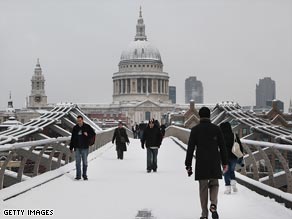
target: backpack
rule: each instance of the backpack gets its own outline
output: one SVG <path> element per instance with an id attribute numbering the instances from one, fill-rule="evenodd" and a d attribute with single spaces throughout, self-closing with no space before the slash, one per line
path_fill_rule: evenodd
<path id="1" fill-rule="evenodd" d="M 95 144 L 96 135 L 95 134 L 90 138 L 89 139 L 89 143 L 88 141 L 89 145 L 90 146 L 91 146 Z"/>

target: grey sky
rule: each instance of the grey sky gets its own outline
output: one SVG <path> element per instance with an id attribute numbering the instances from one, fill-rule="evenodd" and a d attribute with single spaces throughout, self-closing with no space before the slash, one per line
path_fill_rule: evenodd
<path id="1" fill-rule="evenodd" d="M 170 85 L 177 85 L 177 99 L 179 103 L 184 103 L 184 79 L 190 76 L 196 76 L 203 82 L 204 90 L 204 99 L 206 103 L 213 103 L 225 100 L 235 100 L 241 105 L 255 105 L 255 87 L 261 77 L 268 76 L 275 80 L 277 89 L 276 96 L 285 102 L 286 108 L 292 95 L 292 0 L 143 0 L 66 0 L 0 0 L 0 73 L 1 79 L 0 94 L 0 108 L 6 107 L 9 92 L 11 89 L 15 107 L 22 107 L 25 103 L 25 97 L 30 94 L 31 78 L 38 56 L 40 61 L 46 81 L 46 92 L 49 103 L 62 102 L 85 102 L 108 103 L 112 101 L 112 74 L 118 70 L 118 64 L 121 53 L 134 38 L 139 6 L 142 6 L 143 14 L 148 40 L 154 44 L 160 51 L 164 65 L 164 71 L 168 72 L 170 77 Z"/>

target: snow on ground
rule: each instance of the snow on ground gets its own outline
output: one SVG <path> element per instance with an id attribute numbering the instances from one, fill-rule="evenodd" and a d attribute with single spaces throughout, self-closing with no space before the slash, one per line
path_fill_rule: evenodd
<path id="1" fill-rule="evenodd" d="M 200 207 L 198 189 L 198 183 L 194 181 L 193 177 L 188 178 L 184 166 L 185 152 L 169 138 L 165 138 L 158 155 L 158 173 L 146 173 L 146 150 L 141 149 L 139 140 L 132 139 L 124 160 L 117 160 L 116 155 L 115 147 L 111 148 L 104 153 L 92 152 L 96 154 L 97 158 L 90 161 L 88 172 L 89 181 L 74 181 L 75 171 L 71 171 L 63 176 L 31 190 L 23 194 L 4 202 L 0 203 L 1 218 L 17 218 L 3 215 L 3 210 L 8 209 L 54 209 L 54 216 L 48 216 L 45 218 L 63 219 L 67 218 L 74 219 L 134 219 L 138 210 L 149 209 L 157 219 L 195 219 L 199 218 L 201 212 Z M 292 219 L 292 211 L 277 203 L 273 200 L 266 198 L 239 185 L 239 192 L 236 194 L 224 195 L 224 185 L 221 179 L 220 184 L 218 211 L 221 219 L 256 219 L 260 218 L 271 219 L 279 218 L 284 219 Z M 33 217 L 16 217 L 19 218 L 31 218 Z M 43 218 L 39 216 L 34 218 Z M 110 147 L 109 143 L 106 147 Z"/>

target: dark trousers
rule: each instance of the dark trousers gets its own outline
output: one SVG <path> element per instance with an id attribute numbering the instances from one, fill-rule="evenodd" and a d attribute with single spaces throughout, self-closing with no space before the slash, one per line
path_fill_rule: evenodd
<path id="1" fill-rule="evenodd" d="M 124 160 L 123 159 L 123 155 L 124 151 L 119 149 L 117 151 L 117 155 L 118 159 Z"/>
<path id="2" fill-rule="evenodd" d="M 147 170 L 152 170 L 156 171 L 157 169 L 157 161 L 158 149 L 155 149 L 147 148 Z"/>
<path id="3" fill-rule="evenodd" d="M 202 211 L 202 217 L 208 217 L 208 191 L 210 195 L 210 200 L 211 204 L 213 204 L 217 206 L 218 198 L 219 184 L 218 179 L 212 179 L 208 180 L 199 180 L 200 199 Z"/>

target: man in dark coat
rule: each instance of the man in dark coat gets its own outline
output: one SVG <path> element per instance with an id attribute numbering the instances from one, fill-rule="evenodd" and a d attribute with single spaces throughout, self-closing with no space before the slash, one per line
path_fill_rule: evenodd
<path id="1" fill-rule="evenodd" d="M 128 143 L 129 145 L 130 142 L 125 128 L 123 128 L 123 123 L 119 121 L 118 128 L 116 128 L 113 135 L 112 141 L 113 145 L 115 141 L 116 144 L 117 158 L 123 160 L 123 155 L 124 151 L 127 151 L 126 143 Z"/>
<path id="2" fill-rule="evenodd" d="M 73 128 L 70 145 L 70 152 L 74 149 L 75 153 L 76 165 L 76 180 L 80 180 L 81 178 L 81 159 L 82 161 L 82 176 L 84 180 L 88 180 L 87 174 L 87 170 L 88 164 L 87 159 L 89 151 L 89 148 L 91 140 L 96 134 L 92 127 L 83 121 L 83 117 L 79 115 L 77 118 L 77 123 Z"/>
<path id="3" fill-rule="evenodd" d="M 141 146 L 143 150 L 144 148 L 144 146 L 146 142 L 147 156 L 147 172 L 150 173 L 152 169 L 155 173 L 157 170 L 157 160 L 158 150 L 160 147 L 162 138 L 161 137 L 161 133 L 159 127 L 156 126 L 154 120 L 150 120 L 148 125 L 146 129 L 145 128 L 144 133 L 141 140 Z"/>
<path id="4" fill-rule="evenodd" d="M 202 107 L 199 112 L 200 119 L 200 123 L 196 126 L 192 128 L 191 133 L 189 139 L 185 163 L 187 171 L 189 176 L 192 175 L 192 162 L 194 150 L 196 150 L 195 180 L 199 181 L 200 198 L 202 211 L 201 219 L 205 219 L 208 218 L 208 189 L 210 193 L 210 202 L 211 200 L 210 210 L 212 214 L 212 218 L 215 219 L 219 218 L 217 211 L 217 200 L 218 196 L 219 184 L 218 179 L 222 179 L 222 174 L 221 165 L 223 165 L 224 173 L 227 169 L 227 154 L 225 145 L 222 133 L 220 128 L 216 125 L 211 123 L 210 118 L 210 110 L 206 107 Z"/>

